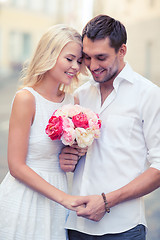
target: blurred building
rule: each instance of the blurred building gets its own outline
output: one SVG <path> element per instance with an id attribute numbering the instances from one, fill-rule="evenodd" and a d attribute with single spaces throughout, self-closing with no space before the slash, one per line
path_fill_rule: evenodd
<path id="1" fill-rule="evenodd" d="M 45 1 L 41 0 L 36 1 L 24 0 L 9 0 L 7 1 L 1 1 L 0 6 L 0 68 L 2 73 L 6 73 L 10 70 L 14 70 L 16 71 L 20 69 L 23 62 L 29 57 L 32 50 L 34 44 L 38 39 L 43 30 L 47 28 L 54 20 L 55 8 L 50 8 L 49 2 L 52 2 L 49 0 Z"/>
<path id="2" fill-rule="evenodd" d="M 102 14 L 106 14 L 114 17 L 122 22 L 126 26 L 128 34 L 128 39 L 127 44 L 128 50 L 126 60 L 131 64 L 133 68 L 141 74 L 146 77 L 160 86 L 160 66 L 159 68 L 160 51 L 160 0 L 119 0 L 121 1 L 113 0 L 94 0 L 94 15 Z"/>
<path id="3" fill-rule="evenodd" d="M 64 23 L 74 27 L 80 31 L 82 26 L 88 19 L 92 17 L 92 7 L 88 8 L 88 6 L 91 6 L 93 1 L 89 0 L 86 4 L 84 0 L 80 1 L 74 0 L 12 0 L 0 0 L 0 72 L 1 78 L 7 74 L 19 71 L 23 64 L 25 60 L 29 58 L 42 34 L 49 27 L 55 24 Z"/>
<path id="4" fill-rule="evenodd" d="M 66 23 L 76 28 L 80 32 L 89 19 L 98 14 L 107 14 L 121 21 L 126 26 L 128 34 L 128 40 L 127 44 L 128 50 L 126 59 L 132 66 L 135 70 L 160 86 L 160 69 L 159 65 L 160 53 L 160 0 L 119 0 L 121 1 L 113 0 L 49 0 L 0 0 L 0 72 L 1 76 L 9 71 L 13 72 L 19 70 L 26 59 L 28 59 L 33 51 L 42 33 L 51 25 L 59 23 Z"/>

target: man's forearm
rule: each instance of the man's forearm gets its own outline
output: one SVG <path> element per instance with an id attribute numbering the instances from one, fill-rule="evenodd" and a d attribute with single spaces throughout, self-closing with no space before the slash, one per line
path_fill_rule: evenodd
<path id="1" fill-rule="evenodd" d="M 160 171 L 154 168 L 150 168 L 147 170 L 139 176 L 129 183 L 123 187 L 108 194 L 106 194 L 106 197 L 108 201 L 110 207 L 112 207 L 122 202 L 134 199 L 140 197 L 141 197 L 153 191 L 159 187 L 160 187 Z"/>
<path id="2" fill-rule="evenodd" d="M 107 206 L 107 207 L 111 208 L 120 203 L 123 202 L 137 198 L 145 195 L 153 191 L 159 187 L 160 185 L 160 171 L 153 168 L 149 168 L 149 169 L 129 183 L 123 187 L 119 189 L 112 192 L 106 194 Z M 83 209 L 77 212 L 77 215 L 80 216 L 87 218 L 94 221 L 100 220 L 103 216 L 105 212 L 104 213 L 105 205 L 102 196 L 98 195 L 91 195 L 90 197 L 89 195 L 86 202 L 80 201 L 76 201 L 74 205 L 74 206 L 78 206 L 84 204 L 87 206 Z"/>

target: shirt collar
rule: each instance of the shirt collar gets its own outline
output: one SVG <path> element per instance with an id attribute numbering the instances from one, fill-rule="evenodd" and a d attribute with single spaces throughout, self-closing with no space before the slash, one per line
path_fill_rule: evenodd
<path id="1" fill-rule="evenodd" d="M 100 87 L 99 83 L 94 80 L 92 76 L 90 79 L 91 80 L 89 80 L 92 87 L 95 87 L 98 93 L 99 95 L 100 93 Z"/>
<path id="2" fill-rule="evenodd" d="M 114 81 L 115 82 L 119 81 L 122 82 L 120 81 L 125 80 L 131 83 L 133 83 L 133 71 L 130 65 L 126 62 L 124 67 L 121 71 L 117 76 Z"/>

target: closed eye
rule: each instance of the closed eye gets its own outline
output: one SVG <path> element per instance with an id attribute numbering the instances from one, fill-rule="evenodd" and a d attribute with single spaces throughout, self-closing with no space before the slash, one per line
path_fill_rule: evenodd
<path id="1" fill-rule="evenodd" d="M 97 60 L 102 61 L 104 61 L 108 58 L 104 57 L 97 57 Z"/>
<path id="2" fill-rule="evenodd" d="M 82 57 L 80 57 L 77 61 L 78 64 L 82 64 Z"/>
<path id="3" fill-rule="evenodd" d="M 84 59 L 89 60 L 91 59 L 87 54 L 83 53 L 83 55 Z"/>
<path id="4" fill-rule="evenodd" d="M 86 56 L 85 55 L 84 59 L 88 60 L 92 59 L 90 57 Z"/>
<path id="5" fill-rule="evenodd" d="M 71 62 L 72 60 L 73 59 L 67 58 L 66 59 Z"/>
<path id="6" fill-rule="evenodd" d="M 97 55 L 96 56 L 97 60 L 101 61 L 105 61 L 109 56 L 108 54 L 99 54 Z"/>

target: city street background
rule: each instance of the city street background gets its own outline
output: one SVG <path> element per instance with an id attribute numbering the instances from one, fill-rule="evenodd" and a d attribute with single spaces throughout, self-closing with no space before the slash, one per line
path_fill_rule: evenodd
<path id="1" fill-rule="evenodd" d="M 134 70 L 150 80 L 160 87 L 160 69 L 159 65 L 160 53 L 160 0 L 108 0 L 36 0 L 32 1 L 28 0 L 0 0 L 0 183 L 8 171 L 7 160 L 7 146 L 8 126 L 12 100 L 18 85 L 18 75 L 25 61 L 29 59 L 36 46 L 39 39 L 43 32 L 52 25 L 64 23 L 77 29 L 80 33 L 88 20 L 97 15 L 102 14 L 107 14 L 121 21 L 126 27 L 128 35 L 127 46 L 127 54 L 125 60 L 129 62 Z M 144 198 L 146 207 L 146 214 L 149 230 L 147 236 L 147 240 L 160 240 L 160 188 L 155 191 Z M 69 174 L 69 188 L 71 192 L 72 174 Z"/>

